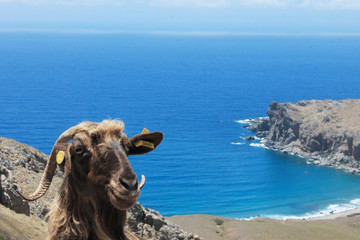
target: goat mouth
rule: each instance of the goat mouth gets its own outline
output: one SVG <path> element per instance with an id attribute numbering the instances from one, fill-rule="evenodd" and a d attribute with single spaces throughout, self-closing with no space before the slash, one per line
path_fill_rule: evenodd
<path id="1" fill-rule="evenodd" d="M 117 187 L 109 186 L 108 191 L 108 196 L 110 200 L 111 203 L 116 207 L 120 209 L 127 209 L 131 207 L 135 204 L 137 200 L 140 195 L 140 190 L 132 191 L 125 190 L 122 188 Z"/>
<path id="2" fill-rule="evenodd" d="M 138 198 L 140 194 L 140 190 L 131 191 L 123 189 L 124 188 L 114 187 L 110 186 L 109 191 L 112 195 L 114 195 L 117 199 L 126 200 L 130 200 Z"/>
<path id="3" fill-rule="evenodd" d="M 106 187 L 106 191 L 109 199 L 112 204 L 116 207 L 120 209 L 127 209 L 131 207 L 136 203 L 137 199 L 140 195 L 140 191 L 143 186 L 144 186 L 145 182 L 145 177 L 146 176 L 142 175 L 140 184 L 137 184 L 137 186 L 135 190 L 129 190 L 124 187 L 124 183 L 123 185 L 119 179 L 119 181 L 115 181 L 111 180 L 105 183 Z"/>

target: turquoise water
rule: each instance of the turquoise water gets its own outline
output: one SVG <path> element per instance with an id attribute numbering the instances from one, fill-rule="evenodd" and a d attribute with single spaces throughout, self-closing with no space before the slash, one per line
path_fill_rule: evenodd
<path id="1" fill-rule="evenodd" d="M 156 209 L 163 215 L 202 213 L 237 218 L 247 218 L 257 216 L 267 216 L 278 218 L 289 216 L 304 217 L 348 209 L 360 205 L 360 178 L 330 168 L 306 165 L 306 160 L 261 148 L 241 139 L 250 134 L 237 120 L 265 116 L 270 101 L 295 102 L 305 99 L 332 99 L 359 98 L 360 60 L 360 42 L 358 37 L 286 37 L 256 36 L 188 37 L 159 35 L 92 34 L 0 33 L 0 135 L 29 144 L 49 154 L 56 138 L 66 129 L 84 120 L 99 121 L 106 118 L 116 118 L 125 121 L 125 132 L 129 136 L 139 133 L 145 127 L 153 131 L 162 131 L 166 137 L 160 147 L 149 155 L 131 157 L 131 162 L 138 175 L 143 174 L 148 178 L 139 201 L 147 207 Z M 241 144 L 232 144 L 235 140 Z"/>

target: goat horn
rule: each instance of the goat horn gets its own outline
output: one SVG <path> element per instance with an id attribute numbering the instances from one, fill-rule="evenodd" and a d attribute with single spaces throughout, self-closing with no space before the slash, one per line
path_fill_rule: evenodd
<path id="1" fill-rule="evenodd" d="M 146 182 L 145 177 L 143 174 L 141 177 L 141 181 L 139 187 L 139 189 L 142 189 L 145 184 L 145 180 Z"/>
<path id="2" fill-rule="evenodd" d="M 37 199 L 41 197 L 45 194 L 48 189 L 50 185 L 55 172 L 57 166 L 56 159 L 56 154 L 55 149 L 57 144 L 59 143 L 63 143 L 67 142 L 72 138 L 73 134 L 74 127 L 72 127 L 61 134 L 55 143 L 50 155 L 50 157 L 45 169 L 39 185 L 37 189 L 31 195 L 27 196 L 28 195 L 23 195 L 21 192 L 17 191 L 21 197 L 22 196 L 25 200 L 32 201 Z"/>

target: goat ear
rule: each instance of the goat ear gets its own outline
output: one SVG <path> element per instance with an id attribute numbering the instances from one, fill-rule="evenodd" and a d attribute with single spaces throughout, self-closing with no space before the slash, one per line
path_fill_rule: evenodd
<path id="1" fill-rule="evenodd" d="M 54 146 L 54 150 L 56 155 L 56 160 L 57 164 L 60 168 L 63 173 L 64 171 L 64 167 L 69 165 L 70 163 L 71 165 L 70 156 L 70 147 L 71 143 L 59 143 Z"/>
<path id="2" fill-rule="evenodd" d="M 160 144 L 163 139 L 163 135 L 162 132 L 156 132 L 148 133 L 147 131 L 143 131 L 143 133 L 136 135 L 129 139 L 128 150 L 128 155 L 138 155 L 145 154 L 152 151 L 153 150 Z"/>

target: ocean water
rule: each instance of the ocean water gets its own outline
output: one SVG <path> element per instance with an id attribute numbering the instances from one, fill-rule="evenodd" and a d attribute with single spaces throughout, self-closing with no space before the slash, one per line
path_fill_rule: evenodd
<path id="1" fill-rule="evenodd" d="M 153 131 L 163 131 L 165 138 L 161 145 L 153 152 L 147 155 L 130 157 L 130 161 L 138 175 L 143 174 L 148 178 L 139 200 L 145 206 L 159 211 L 165 216 L 200 213 L 237 218 L 248 218 L 258 216 L 281 218 L 290 216 L 300 218 L 327 214 L 352 208 L 360 205 L 360 177 L 329 168 L 306 165 L 306 160 L 290 155 L 286 155 L 259 147 L 259 140 L 248 142 L 242 138 L 250 134 L 239 120 L 265 116 L 270 101 L 295 102 L 305 99 L 332 99 L 359 98 L 360 64 L 360 37 L 319 36 L 180 36 L 129 34 L 67 34 L 33 33 L 0 33 L 0 136 L 16 139 L 49 154 L 55 140 L 64 130 L 84 120 L 99 121 L 109 118 L 124 120 L 126 133 L 129 137 L 138 133 L 145 127 Z"/>

